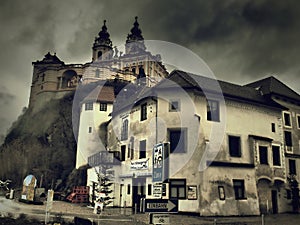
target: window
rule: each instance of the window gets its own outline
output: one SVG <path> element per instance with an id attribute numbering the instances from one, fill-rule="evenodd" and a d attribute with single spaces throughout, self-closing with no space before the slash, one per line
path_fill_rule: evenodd
<path id="1" fill-rule="evenodd" d="M 128 119 L 127 119 L 123 120 L 123 121 L 121 133 L 121 140 L 124 141 L 122 140 L 127 140 L 128 138 Z"/>
<path id="2" fill-rule="evenodd" d="M 245 193 L 244 180 L 233 179 L 233 186 L 235 195 L 235 199 L 238 200 L 242 199 L 246 199 L 245 197 Z"/>
<path id="3" fill-rule="evenodd" d="M 170 153 L 184 153 L 186 152 L 187 142 L 187 132 L 186 128 L 181 128 L 177 129 L 169 129 L 168 131 L 170 146 Z"/>
<path id="4" fill-rule="evenodd" d="M 88 129 L 88 133 L 92 133 L 92 127 L 89 127 Z"/>
<path id="5" fill-rule="evenodd" d="M 240 137 L 238 136 L 232 136 L 230 135 L 228 136 L 229 140 L 229 150 L 230 156 L 235 157 L 241 157 L 241 148 Z"/>
<path id="6" fill-rule="evenodd" d="M 276 131 L 275 123 L 272 123 L 271 126 L 271 131 L 275 133 Z"/>
<path id="7" fill-rule="evenodd" d="M 152 195 L 152 184 L 148 184 L 148 195 Z"/>
<path id="8" fill-rule="evenodd" d="M 123 161 L 125 161 L 126 151 L 126 145 L 122 145 L 121 148 L 121 156 L 120 160 Z"/>
<path id="9" fill-rule="evenodd" d="M 219 116 L 219 102 L 214 100 L 207 100 L 207 120 L 210 121 L 220 121 Z"/>
<path id="10" fill-rule="evenodd" d="M 143 104 L 141 106 L 141 121 L 148 119 L 147 118 L 147 103 Z"/>
<path id="11" fill-rule="evenodd" d="M 95 77 L 98 78 L 100 77 L 100 70 L 97 68 L 95 71 Z"/>
<path id="12" fill-rule="evenodd" d="M 142 158 L 146 158 L 146 140 L 142 140 L 144 141 L 140 141 L 140 145 L 139 158 L 141 159 Z"/>
<path id="13" fill-rule="evenodd" d="M 297 120 L 297 128 L 300 129 L 300 115 L 297 114 L 296 118 Z"/>
<path id="14" fill-rule="evenodd" d="M 170 188 L 169 186 L 170 199 L 186 199 L 186 180 L 184 179 L 171 179 L 170 182 Z"/>
<path id="15" fill-rule="evenodd" d="M 221 200 L 225 200 L 225 191 L 224 186 L 218 186 L 219 199 Z"/>
<path id="16" fill-rule="evenodd" d="M 130 145 L 129 143 L 130 149 L 130 151 L 128 151 L 128 158 L 132 159 L 130 160 L 134 159 L 134 137 L 131 137 L 130 140 Z"/>
<path id="17" fill-rule="evenodd" d="M 177 100 L 171 100 L 169 106 L 169 111 L 173 112 L 174 111 L 180 111 L 180 102 Z"/>
<path id="18" fill-rule="evenodd" d="M 288 112 L 284 112 L 283 114 L 284 126 L 289 127 L 291 127 L 291 114 Z"/>
<path id="19" fill-rule="evenodd" d="M 100 111 L 107 111 L 107 103 L 100 103 Z"/>
<path id="20" fill-rule="evenodd" d="M 285 143 L 286 146 L 291 147 L 292 147 L 293 143 L 292 145 L 292 133 L 288 131 L 284 131 Z"/>
<path id="21" fill-rule="evenodd" d="M 85 103 L 85 109 L 86 111 L 91 110 L 93 110 L 93 103 Z"/>
<path id="22" fill-rule="evenodd" d="M 97 53 L 98 59 L 102 59 L 102 51 L 100 51 Z"/>
<path id="23" fill-rule="evenodd" d="M 132 67 L 132 73 L 135 74 L 136 74 L 136 68 L 134 67 Z"/>
<path id="24" fill-rule="evenodd" d="M 296 175 L 296 161 L 291 159 L 289 159 L 289 174 L 293 174 Z"/>
<path id="25" fill-rule="evenodd" d="M 278 146 L 272 146 L 273 160 L 273 165 L 276 166 L 281 166 L 281 162 L 280 151 L 280 147 Z"/>
<path id="26" fill-rule="evenodd" d="M 127 195 L 130 195 L 131 185 L 129 183 L 127 186 Z"/>
<path id="27" fill-rule="evenodd" d="M 260 164 L 263 164 L 268 165 L 268 147 L 264 146 L 259 146 L 259 156 Z"/>

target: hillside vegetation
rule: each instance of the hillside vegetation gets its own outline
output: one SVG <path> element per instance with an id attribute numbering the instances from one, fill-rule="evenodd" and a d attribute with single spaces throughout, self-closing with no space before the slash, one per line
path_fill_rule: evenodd
<path id="1" fill-rule="evenodd" d="M 54 99 L 47 103 L 39 112 L 33 113 L 33 110 L 29 108 L 22 114 L 14 124 L 5 139 L 4 143 L 0 149 L 0 179 L 4 180 L 8 179 L 12 180 L 12 187 L 21 187 L 24 178 L 29 174 L 33 174 L 38 180 L 38 185 L 47 188 L 54 188 L 60 190 L 66 187 L 69 175 L 74 168 L 76 156 L 76 141 L 74 137 L 72 126 L 72 105 L 74 93 L 70 93 L 61 99 Z"/>

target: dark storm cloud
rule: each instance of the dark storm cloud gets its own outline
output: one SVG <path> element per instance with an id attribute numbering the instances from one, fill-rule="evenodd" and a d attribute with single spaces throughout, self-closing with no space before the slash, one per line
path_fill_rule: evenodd
<path id="1" fill-rule="evenodd" d="M 220 79 L 242 84 L 273 74 L 300 93 L 300 70 L 299 58 L 300 46 L 300 5 L 297 1 L 265 0 L 208 0 L 193 0 L 189 1 L 175 0 L 170 1 L 148 0 L 100 0 L 88 0 L 84 1 L 74 0 L 55 0 L 49 1 L 27 0 L 1 0 L 0 5 L 0 22 L 1 28 L 0 45 L 1 75 L 2 83 L 8 87 L 7 93 L 16 97 L 2 110 L 2 114 L 11 116 L 2 119 L 11 120 L 13 112 L 17 115 L 28 101 L 32 72 L 32 61 L 41 60 L 48 51 L 56 52 L 59 58 L 67 63 L 83 63 L 91 61 L 91 49 L 94 39 L 103 25 L 103 20 L 107 19 L 107 27 L 114 45 L 124 44 L 134 21 L 134 16 L 139 16 L 139 22 L 145 39 L 169 41 L 187 47 L 200 56 Z M 0 95 L 0 104 L 2 99 L 8 98 Z"/>

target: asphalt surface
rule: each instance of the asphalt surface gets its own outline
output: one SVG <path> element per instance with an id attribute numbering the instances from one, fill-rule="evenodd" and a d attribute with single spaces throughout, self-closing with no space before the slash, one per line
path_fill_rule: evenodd
<path id="1" fill-rule="evenodd" d="M 129 208 L 125 209 L 115 208 L 107 208 L 99 215 L 93 213 L 93 208 L 85 205 L 75 204 L 59 201 L 54 201 L 50 213 L 52 222 L 56 217 L 60 217 L 72 222 L 75 216 L 88 219 L 95 222 L 100 225 L 132 225 L 130 224 L 140 225 L 149 224 L 150 218 L 149 213 L 132 215 L 132 210 Z M 169 220 L 171 225 L 296 225 L 300 224 L 300 214 L 286 214 L 266 215 L 262 218 L 261 216 L 254 216 L 224 217 L 201 217 L 197 215 L 188 215 L 178 213 L 180 214 L 169 214 Z M 16 200 L 10 200 L 0 196 L 0 215 L 5 216 L 9 214 L 13 215 L 16 217 L 21 214 L 25 214 L 31 217 L 34 217 L 43 221 L 45 220 L 46 205 L 33 205 L 20 202 Z"/>

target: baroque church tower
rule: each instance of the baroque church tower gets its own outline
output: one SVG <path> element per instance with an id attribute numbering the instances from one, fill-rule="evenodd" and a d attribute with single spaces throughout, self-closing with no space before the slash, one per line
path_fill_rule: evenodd
<path id="1" fill-rule="evenodd" d="M 99 36 L 95 38 L 95 39 L 92 50 L 93 50 L 93 55 L 92 59 L 93 61 L 102 60 L 108 60 L 112 59 L 113 55 L 112 41 L 110 39 L 110 35 L 107 30 L 106 24 L 106 20 L 104 20 L 104 25 L 103 23 L 102 29 L 98 34 Z"/>
<path id="2" fill-rule="evenodd" d="M 149 51 L 147 51 L 138 21 L 138 17 L 135 17 L 135 20 L 125 42 L 125 55 L 116 48 L 118 47 L 113 47 L 105 20 L 101 29 L 94 41 L 92 48 L 92 61 L 82 64 L 66 64 L 55 54 L 48 52 L 42 60 L 33 62 L 33 73 L 30 98 L 29 107 L 33 107 L 38 108 L 53 98 L 61 98 L 67 93 L 76 89 L 78 85 L 82 85 L 103 80 L 114 80 L 116 79 L 148 86 L 152 86 L 168 75 L 168 73 L 164 65 L 162 64 L 160 55 L 154 55 Z"/>

